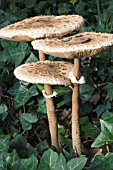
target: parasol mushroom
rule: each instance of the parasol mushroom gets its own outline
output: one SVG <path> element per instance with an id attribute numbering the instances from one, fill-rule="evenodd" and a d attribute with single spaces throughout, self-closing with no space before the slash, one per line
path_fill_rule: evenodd
<path id="1" fill-rule="evenodd" d="M 68 63 L 70 62 L 54 61 L 38 61 L 40 62 L 32 63 L 27 63 L 22 65 L 18 67 L 14 70 L 14 75 L 20 80 L 26 81 L 26 82 L 34 84 L 42 84 L 59 85 L 71 86 L 71 82 L 69 76 L 70 73 L 73 72 L 73 64 Z M 57 125 L 56 118 L 53 112 L 53 106 L 51 101 L 50 98 L 56 95 L 56 92 L 53 92 L 53 95 L 47 95 L 45 91 L 43 91 L 43 94 L 47 101 L 47 111 L 49 123 L 49 127 L 51 136 L 51 142 L 56 146 L 57 146 L 56 135 L 57 137 L 56 130 L 56 123 Z"/>
<path id="2" fill-rule="evenodd" d="M 47 54 L 53 55 L 59 57 L 66 58 L 70 58 L 74 59 L 74 69 L 73 74 L 71 71 L 70 77 L 71 81 L 74 85 L 72 97 L 72 134 L 73 148 L 78 155 L 82 154 L 81 153 L 81 142 L 80 138 L 79 121 L 79 104 L 78 99 L 79 95 L 78 88 L 79 88 L 78 84 L 86 83 L 83 77 L 82 76 L 80 80 L 79 77 L 79 58 L 92 56 L 110 49 L 113 48 L 113 34 L 102 33 L 90 32 L 85 32 L 83 33 L 79 33 L 74 35 L 61 38 L 47 38 L 43 40 L 36 40 L 32 42 L 33 48 L 41 51 Z"/>
<path id="3" fill-rule="evenodd" d="M 70 62 L 56 61 L 51 61 L 48 60 L 44 61 L 34 62 L 23 64 L 17 67 L 14 71 L 14 75 L 15 75 L 17 79 L 30 83 L 35 84 L 44 84 L 57 85 L 61 85 L 70 86 L 72 84 L 70 80 L 70 73 L 74 72 L 73 71 L 73 64 L 69 63 Z"/>
<path id="4" fill-rule="evenodd" d="M 60 57 L 65 58 L 73 58 L 80 57 L 78 58 L 84 57 L 82 58 L 93 56 L 97 54 L 107 50 L 113 47 L 113 34 L 105 33 L 87 32 L 82 32 L 84 33 L 79 33 L 77 34 L 64 37 L 60 38 L 48 38 L 44 39 L 36 40 L 32 42 L 33 48 L 42 51 L 47 54 L 51 54 L 51 55 Z"/>
<path id="5" fill-rule="evenodd" d="M 52 37 L 61 37 L 66 34 L 72 31 L 80 29 L 83 24 L 84 20 L 82 16 L 76 15 L 62 15 L 60 16 L 39 16 L 28 18 L 24 20 L 0 29 L 0 38 L 2 38 L 17 41 L 30 41 L 41 38 Z"/>
<path id="6" fill-rule="evenodd" d="M 28 18 L 24 20 L 0 29 L 0 38 L 17 41 L 30 41 L 41 38 L 52 37 L 61 37 L 66 34 L 72 31 L 77 30 L 82 26 L 84 21 L 83 17 L 82 17 L 78 15 L 66 15 L 68 16 L 63 15 L 61 16 L 38 16 L 30 18 Z M 56 119 L 54 103 L 52 98 L 48 98 L 50 99 L 46 99 L 46 103 L 48 107 L 48 102 L 51 103 L 51 111 L 50 111 L 52 115 L 50 115 L 54 117 L 54 127 L 53 127 L 56 132 L 56 137 L 54 136 L 52 141 L 54 141 L 55 141 L 54 143 L 52 142 L 52 146 L 53 144 L 57 149 L 59 148 L 58 143 L 57 121 Z M 45 91 L 47 95 L 52 95 L 52 89 L 50 85 L 46 84 L 44 86 Z M 39 52 L 39 58 L 41 61 L 45 61 L 45 55 L 40 50 Z"/>

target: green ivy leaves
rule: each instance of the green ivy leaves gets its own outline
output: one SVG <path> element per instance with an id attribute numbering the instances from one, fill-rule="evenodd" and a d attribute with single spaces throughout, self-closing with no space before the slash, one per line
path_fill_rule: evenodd
<path id="1" fill-rule="evenodd" d="M 58 169 L 63 170 L 82 170 L 86 163 L 87 159 L 88 158 L 76 158 L 72 159 L 67 162 L 66 161 L 65 156 L 64 158 L 63 154 L 61 154 L 58 156 L 59 155 L 50 149 L 47 151 L 45 151 L 41 159 L 40 164 L 38 170 L 60 170 Z"/>
<path id="2" fill-rule="evenodd" d="M 82 170 L 86 163 L 87 159 L 88 158 L 82 157 L 84 158 L 74 158 L 70 160 L 67 163 L 65 156 L 64 158 L 63 154 L 58 155 L 57 153 L 50 149 L 49 149 L 43 153 L 42 158 L 41 158 L 39 166 L 38 165 L 38 160 L 34 154 L 33 154 L 28 158 L 20 158 L 18 154 L 15 149 L 10 153 L 5 152 L 1 152 L 0 157 L 0 170 L 7 170 L 11 169 L 15 170 L 19 169 L 17 170 Z"/>
<path id="3" fill-rule="evenodd" d="M 8 112 L 8 110 L 7 106 L 5 104 L 1 103 L 0 106 L 0 117 L 2 120 L 3 121 L 4 121 L 8 114 L 7 110 Z"/>
<path id="4" fill-rule="evenodd" d="M 20 169 L 23 170 L 37 170 L 38 162 L 38 158 L 37 160 L 36 156 L 32 155 L 31 157 L 25 159 L 21 159 L 20 163 L 21 167 Z"/>
<path id="5" fill-rule="evenodd" d="M 28 43 L 22 42 L 20 42 L 18 46 L 15 48 L 11 48 L 10 46 L 9 51 L 9 53 L 11 58 L 15 65 L 16 68 L 20 63 L 21 65 L 21 63 L 27 54 L 30 54 L 30 52 L 28 48 Z"/>
<path id="6" fill-rule="evenodd" d="M 88 117 L 86 115 L 85 117 L 81 117 L 80 120 L 81 130 L 83 134 L 83 137 L 87 138 L 89 137 L 93 138 L 92 139 L 96 137 L 98 133 L 98 130 L 96 126 L 90 122 L 89 121 Z"/>
<path id="7" fill-rule="evenodd" d="M 28 87 L 20 83 L 18 83 L 16 84 L 11 88 L 10 89 L 8 92 L 12 95 L 14 96 L 14 105 L 15 109 L 17 109 L 21 106 L 25 104 L 32 96 L 36 96 L 38 93 L 38 92 L 35 85 L 34 85 L 29 88 L 26 88 Z"/>
<path id="8" fill-rule="evenodd" d="M 93 161 L 90 166 L 90 170 L 112 170 L 113 168 L 113 163 L 112 165 L 113 159 L 113 153 L 107 153 L 105 156 L 101 155 L 97 155 Z"/>
<path id="9" fill-rule="evenodd" d="M 100 121 L 101 125 L 101 132 L 94 142 L 93 141 L 92 147 L 98 147 L 102 146 L 107 142 L 113 142 L 113 123 L 110 123 L 101 119 Z"/>
<path id="10" fill-rule="evenodd" d="M 9 147 L 10 140 L 10 136 L 6 135 L 0 135 L 0 153 L 5 152 L 3 151 L 8 151 Z"/>
<path id="11" fill-rule="evenodd" d="M 13 170 L 37 170 L 38 162 L 37 158 L 35 158 L 37 157 L 33 155 L 28 158 L 24 159 L 20 159 L 15 149 L 13 152 L 9 154 L 7 153 L 1 153 L 0 158 L 0 170 L 10 170 L 8 169 Z"/>
<path id="12" fill-rule="evenodd" d="M 47 150 L 49 151 L 45 151 L 41 159 L 40 164 L 38 170 L 43 170 L 41 169 L 48 170 L 54 170 L 56 162 L 58 158 L 58 154 L 51 150 Z"/>
<path id="13" fill-rule="evenodd" d="M 107 95 L 106 98 L 108 98 L 111 102 L 113 99 L 113 83 L 109 83 L 102 89 L 105 89 L 107 91 Z"/>
<path id="14" fill-rule="evenodd" d="M 95 89 L 94 87 L 88 84 L 83 84 L 85 85 L 80 85 L 80 89 L 79 87 L 80 93 L 80 99 L 84 101 L 88 101 L 92 95 Z"/>
<path id="15" fill-rule="evenodd" d="M 37 122 L 38 118 L 37 119 L 37 114 L 24 113 L 20 113 L 19 116 L 20 121 L 22 125 L 23 130 L 26 130 L 24 131 L 29 130 L 32 128 L 32 124 Z"/>

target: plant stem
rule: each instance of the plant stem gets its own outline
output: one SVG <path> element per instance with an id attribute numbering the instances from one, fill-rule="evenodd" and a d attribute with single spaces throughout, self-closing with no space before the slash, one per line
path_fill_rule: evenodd
<path id="1" fill-rule="evenodd" d="M 46 103 L 47 111 L 49 126 L 51 137 L 51 142 L 53 146 L 55 146 L 58 151 L 59 151 L 58 136 L 58 127 L 57 118 L 55 112 L 55 108 L 53 98 L 46 98 Z M 52 90 L 51 86 L 47 84 L 44 84 L 44 89 L 47 95 L 51 95 L 53 93 Z M 39 57 L 40 61 L 44 61 L 46 60 L 45 56 L 43 52 L 39 51 Z"/>
<path id="2" fill-rule="evenodd" d="M 79 94 L 79 88 L 78 84 L 75 84 L 73 89 L 72 100 L 72 135 L 73 149 L 75 150 L 76 154 L 80 156 L 81 154 L 81 141 L 80 136 L 79 121 L 79 100 L 78 102 Z M 74 76 L 79 79 L 79 60 L 80 59 L 76 58 L 74 60 Z"/>
<path id="3" fill-rule="evenodd" d="M 96 0 L 97 6 L 97 8 L 98 20 L 99 25 L 101 26 L 101 13 L 100 8 L 100 4 L 99 0 Z"/>

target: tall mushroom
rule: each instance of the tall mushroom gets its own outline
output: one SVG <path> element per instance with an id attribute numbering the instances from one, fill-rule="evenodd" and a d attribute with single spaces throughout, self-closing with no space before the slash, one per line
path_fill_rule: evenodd
<path id="1" fill-rule="evenodd" d="M 59 57 L 66 58 L 70 58 L 74 59 L 74 71 L 70 73 L 70 77 L 71 81 L 74 85 L 72 97 L 72 134 L 73 148 L 78 155 L 82 154 L 81 153 L 81 142 L 80 138 L 79 121 L 79 104 L 78 99 L 79 95 L 78 88 L 78 84 L 86 83 L 83 77 L 79 78 L 79 58 L 92 56 L 110 49 L 113 48 L 113 34 L 102 33 L 90 32 L 85 32 L 83 33 L 79 33 L 72 36 L 69 36 L 61 38 L 47 38 L 43 40 L 36 40 L 32 42 L 33 48 L 41 51 L 47 54 L 48 54 Z"/>
<path id="2" fill-rule="evenodd" d="M 17 41 L 31 41 L 37 39 L 49 37 L 61 37 L 66 34 L 72 31 L 77 30 L 83 25 L 84 20 L 81 16 L 77 15 L 66 15 L 68 16 L 63 15 L 61 16 L 38 16 L 30 18 L 28 18 L 24 20 L 0 29 L 0 38 L 2 38 Z M 57 122 L 55 111 L 54 103 L 52 98 L 46 98 L 47 110 L 47 112 L 49 120 L 49 124 L 50 128 L 52 145 L 53 145 L 58 149 L 59 149 L 58 142 Z M 44 85 L 45 93 L 48 95 L 52 95 L 52 89 L 50 85 L 46 84 Z M 45 55 L 40 50 L 39 53 L 39 59 L 42 61 L 46 60 L 45 59 Z M 51 105 L 51 110 L 50 108 L 48 109 L 49 106 L 47 105 Z"/>
<path id="3" fill-rule="evenodd" d="M 71 82 L 69 76 L 69 74 L 73 72 L 73 65 L 67 62 L 62 62 L 58 61 L 52 62 L 54 61 L 38 61 L 40 62 L 32 63 L 27 63 L 20 66 L 15 69 L 14 72 L 15 76 L 20 80 L 26 81 L 26 82 L 34 84 L 42 84 L 47 85 L 45 84 L 54 85 L 64 85 L 71 86 Z M 53 143 L 57 142 L 55 137 L 56 137 L 56 129 L 54 129 L 54 127 L 57 128 L 54 125 L 55 120 L 53 119 L 52 115 L 48 114 L 49 125 L 51 136 L 52 143 Z M 47 108 L 48 111 L 46 112 L 50 112 L 52 107 L 53 107 L 49 101 L 48 100 Z M 55 91 L 54 93 L 53 91 L 53 95 L 50 95 L 46 94 L 43 90 L 43 95 L 48 99 L 50 99 L 47 97 L 51 97 L 50 98 L 54 95 L 56 95 Z M 57 146 L 57 143 L 56 144 Z"/>

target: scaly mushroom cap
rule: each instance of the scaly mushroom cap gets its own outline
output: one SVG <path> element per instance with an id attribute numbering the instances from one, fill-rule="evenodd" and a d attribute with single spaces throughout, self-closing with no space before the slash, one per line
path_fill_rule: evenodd
<path id="1" fill-rule="evenodd" d="M 14 75 L 15 75 L 17 79 L 28 82 L 28 83 L 37 84 L 42 84 L 59 85 L 71 85 L 71 82 L 69 76 L 70 72 L 73 72 L 73 64 L 69 63 L 70 62 L 54 61 L 38 61 L 40 62 L 28 63 L 24 64 L 18 67 L 14 70 Z"/>
<path id="2" fill-rule="evenodd" d="M 65 58 L 69 58 L 84 57 L 89 57 L 105 51 L 109 49 L 113 48 L 113 34 L 103 33 L 89 32 L 85 32 L 83 33 L 79 33 L 72 36 L 68 36 L 61 38 L 48 38 L 41 40 L 36 40 L 32 42 L 32 44 L 33 48 L 41 51 L 47 54 L 49 54 L 55 56 Z"/>
<path id="3" fill-rule="evenodd" d="M 0 29 L 0 38 L 1 38 L 18 41 L 31 41 L 35 39 L 50 37 L 56 37 L 56 36 L 60 37 L 72 31 L 77 30 L 82 26 L 84 21 L 82 16 L 76 15 L 66 15 L 68 16 L 63 15 L 61 16 L 38 16 L 30 18 L 28 18 L 24 20 Z"/>

